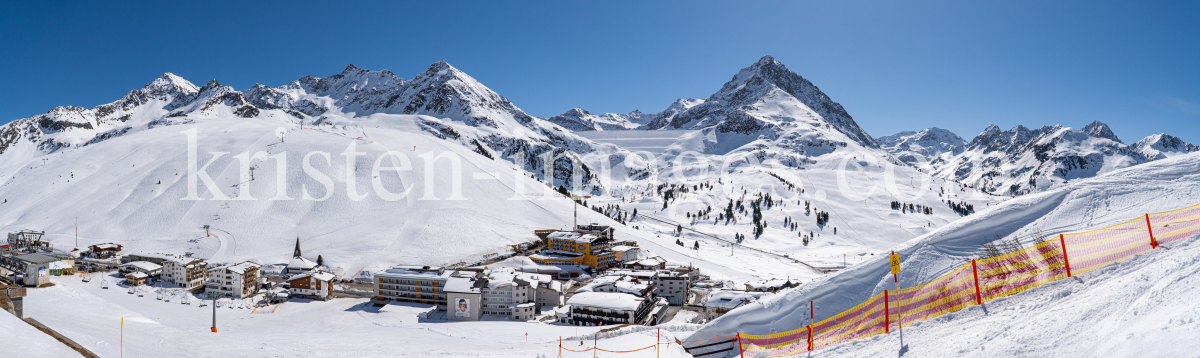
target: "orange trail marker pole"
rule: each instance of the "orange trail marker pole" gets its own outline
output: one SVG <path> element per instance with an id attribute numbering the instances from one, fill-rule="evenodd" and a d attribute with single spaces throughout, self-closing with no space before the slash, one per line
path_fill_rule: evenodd
<path id="1" fill-rule="evenodd" d="M 1158 247 L 1158 244 L 1153 234 L 1149 216 L 1150 215 L 1146 214 L 1145 217 L 1146 222 L 1148 231 L 1150 238 L 1152 249 Z"/>
<path id="2" fill-rule="evenodd" d="M 982 304 L 981 293 L 979 286 L 977 267 L 976 261 L 972 259 L 972 267 L 976 292 L 977 304 L 980 305 Z"/>

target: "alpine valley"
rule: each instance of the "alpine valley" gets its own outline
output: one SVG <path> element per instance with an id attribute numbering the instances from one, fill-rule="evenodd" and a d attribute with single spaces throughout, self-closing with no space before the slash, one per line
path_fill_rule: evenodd
<path id="1" fill-rule="evenodd" d="M 199 86 L 169 72 L 111 103 L 90 108 L 62 107 L 0 126 L 0 231 L 45 230 L 52 244 L 71 247 L 77 218 L 80 246 L 113 241 L 137 252 L 190 252 L 206 260 L 287 262 L 297 236 L 306 248 L 348 273 L 377 269 L 400 262 L 433 265 L 468 264 L 509 252 L 516 245 L 532 242 L 534 229 L 565 228 L 573 224 L 575 205 L 555 190 L 583 196 L 577 222 L 614 225 L 619 239 L 636 241 L 645 249 L 675 262 L 697 266 L 716 279 L 744 280 L 785 276 L 811 281 L 828 269 L 863 260 L 1017 195 L 1048 190 L 1078 180 L 1200 149 L 1165 133 L 1127 145 L 1098 121 L 1079 130 L 1060 126 L 1003 130 L 992 125 L 969 142 L 937 127 L 876 138 L 860 128 L 848 111 L 816 86 L 768 55 L 738 72 L 714 94 L 704 99 L 678 99 L 659 113 L 594 114 L 578 107 L 549 118 L 537 118 L 450 64 L 438 61 L 410 79 L 352 66 L 328 77 L 306 76 L 275 88 L 259 84 L 241 91 L 210 80 Z M 654 137 L 667 140 L 655 149 L 627 144 Z M 596 139 L 601 132 L 626 141 Z"/>

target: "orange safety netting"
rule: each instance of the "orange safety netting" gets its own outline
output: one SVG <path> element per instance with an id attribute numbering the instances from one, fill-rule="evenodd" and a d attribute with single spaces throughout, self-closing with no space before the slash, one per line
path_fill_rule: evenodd
<path id="1" fill-rule="evenodd" d="M 1057 280 L 1092 270 L 1200 232 L 1200 204 L 1185 208 L 1152 214 L 1104 228 L 1054 237 L 1017 251 L 995 257 L 970 262 L 929 282 L 895 291 L 885 291 L 850 309 L 811 325 L 787 331 L 760 335 L 740 334 L 740 351 L 757 355 L 764 351 L 770 356 L 786 356 L 888 332 L 895 327 L 905 326 L 998 298 L 1014 294 Z"/>
<path id="2" fill-rule="evenodd" d="M 1200 204 L 1193 206 L 1166 212 L 1151 214 L 1149 216 L 1152 226 L 1153 233 L 1157 241 L 1160 245 L 1169 243 L 1188 236 L 1195 232 L 1200 231 Z"/>

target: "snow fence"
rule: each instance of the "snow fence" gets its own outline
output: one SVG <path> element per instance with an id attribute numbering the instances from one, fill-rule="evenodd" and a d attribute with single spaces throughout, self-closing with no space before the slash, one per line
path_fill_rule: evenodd
<path id="1" fill-rule="evenodd" d="M 740 356 L 787 356 L 886 333 L 895 328 L 906 326 L 998 298 L 1014 294 L 1057 280 L 1093 270 L 1200 232 L 1200 204 L 1176 210 L 1150 214 L 1112 226 L 1079 233 L 1063 234 L 1017 251 L 995 257 L 973 261 L 931 281 L 898 290 L 885 291 L 850 309 L 810 325 L 788 331 L 761 335 L 737 334 L 736 343 Z"/>

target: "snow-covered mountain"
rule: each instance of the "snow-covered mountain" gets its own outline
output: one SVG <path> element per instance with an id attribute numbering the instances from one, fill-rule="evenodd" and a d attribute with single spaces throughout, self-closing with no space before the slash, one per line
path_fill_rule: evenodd
<path id="1" fill-rule="evenodd" d="M 322 78 L 307 76 L 286 85 L 273 88 L 257 84 L 242 92 L 212 80 L 200 87 L 169 73 L 128 94 L 118 101 L 88 109 L 76 107 L 60 107 L 38 116 L 17 120 L 0 128 L 0 159 L 10 164 L 66 148 L 85 146 L 126 134 L 165 125 L 176 125 L 217 118 L 277 118 L 307 125 L 354 126 L 357 118 L 380 114 L 404 114 L 421 116 L 415 127 L 436 137 L 457 142 L 483 155 L 519 163 L 540 178 L 551 172 L 553 184 L 573 187 L 569 179 L 572 168 L 569 157 L 598 150 L 595 144 L 559 126 L 529 115 L 473 78 L 444 62 L 437 62 L 411 80 L 404 80 L 387 71 L 371 71 L 351 65 L 339 74 Z M 592 191 L 590 169 L 584 165 L 583 183 L 589 187 L 576 190 Z M 546 155 L 555 157 L 551 170 L 545 170 Z M 0 175 L 10 173 L 0 164 Z"/>
<path id="2" fill-rule="evenodd" d="M 911 164 L 922 165 L 931 162 L 944 153 L 958 154 L 962 152 L 967 144 L 962 138 L 948 130 L 932 127 L 919 132 L 903 131 L 892 135 L 880 137 L 875 139 L 883 149 L 891 153 L 900 161 Z"/>
<path id="3" fill-rule="evenodd" d="M 1091 177 L 1118 169 L 1196 150 L 1195 146 L 1168 135 L 1153 135 L 1133 145 L 1125 145 L 1106 124 L 1094 122 L 1081 129 L 1074 129 L 1057 125 L 1031 129 L 1019 126 L 1003 132 L 996 126 L 990 126 L 966 145 L 965 149 L 957 153 L 946 152 L 918 166 L 929 168 L 934 175 L 970 184 L 994 194 L 1022 194 L 1051 188 L 1072 180 Z"/>
<path id="4" fill-rule="evenodd" d="M 654 118 L 656 116 L 643 113 L 637 110 L 624 114 L 607 113 L 596 115 L 580 108 L 574 108 L 560 115 L 548 118 L 547 121 L 557 124 L 573 131 L 595 131 L 636 129 Z"/>
<path id="5" fill-rule="evenodd" d="M 1154 160 L 1166 158 L 1187 153 L 1200 151 L 1200 147 L 1186 142 L 1177 137 L 1163 133 L 1149 136 L 1131 145 L 1134 150 L 1146 157 Z"/>
<path id="6" fill-rule="evenodd" d="M 841 105 L 833 101 L 810 82 L 790 70 L 770 56 L 765 56 L 751 66 L 744 68 L 719 90 L 703 102 L 682 110 L 675 115 L 656 118 L 646 125 L 646 129 L 711 129 L 708 134 L 717 135 L 734 134 L 755 137 L 763 135 L 772 140 L 817 140 L 833 142 L 851 141 L 868 148 L 878 148 L 878 144 L 857 125 Z M 805 133 L 816 127 L 824 127 L 836 135 L 821 135 L 805 138 Z M 800 132 L 793 131 L 799 128 L 804 130 Z"/>

